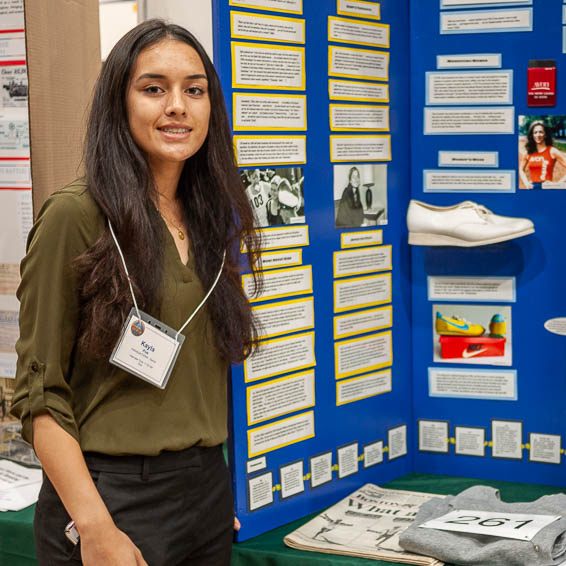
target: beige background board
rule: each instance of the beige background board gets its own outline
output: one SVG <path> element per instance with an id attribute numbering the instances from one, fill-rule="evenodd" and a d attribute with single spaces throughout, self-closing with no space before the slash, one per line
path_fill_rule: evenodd
<path id="1" fill-rule="evenodd" d="M 80 175 L 80 167 L 85 120 L 93 86 L 100 68 L 99 13 L 98 0 L 25 0 L 25 17 L 29 94 L 30 136 L 34 211 L 36 215 L 47 196 L 67 184 Z"/>

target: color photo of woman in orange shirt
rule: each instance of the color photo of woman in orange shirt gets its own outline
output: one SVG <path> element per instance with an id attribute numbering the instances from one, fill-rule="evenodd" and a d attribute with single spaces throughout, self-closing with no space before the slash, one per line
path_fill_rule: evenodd
<path id="1" fill-rule="evenodd" d="M 526 141 L 520 155 L 519 175 L 522 182 L 522 188 L 528 189 L 557 188 L 566 188 L 566 154 L 555 147 L 551 129 L 541 121 L 535 121 L 529 127 Z M 558 181 L 554 181 L 554 177 L 559 177 Z"/>

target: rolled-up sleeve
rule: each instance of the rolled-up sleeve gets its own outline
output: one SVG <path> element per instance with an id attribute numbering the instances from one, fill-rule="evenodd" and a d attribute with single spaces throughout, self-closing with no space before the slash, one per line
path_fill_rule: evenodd
<path id="1" fill-rule="evenodd" d="M 68 381 L 69 371 L 77 338 L 79 323 L 79 306 L 78 293 L 72 261 L 92 244 L 89 229 L 92 223 L 81 204 L 81 198 L 75 194 L 62 191 L 51 196 L 41 210 L 28 238 L 26 255 L 21 264 L 21 281 L 17 294 L 20 304 L 20 336 L 16 346 L 18 356 L 15 391 L 11 413 L 22 421 L 22 437 L 32 444 L 32 418 L 42 414 L 50 414 L 62 428 L 78 440 L 78 428 L 73 414 L 72 393 Z"/>

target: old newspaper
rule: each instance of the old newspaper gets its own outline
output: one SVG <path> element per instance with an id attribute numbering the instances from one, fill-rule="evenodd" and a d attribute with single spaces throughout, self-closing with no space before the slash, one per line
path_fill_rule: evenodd
<path id="1" fill-rule="evenodd" d="M 406 529 L 414 519 L 421 504 L 434 497 L 440 497 L 433 494 L 389 489 L 384 489 L 372 484 L 366 484 L 353 493 L 284 538 L 285 544 L 294 548 L 329 553 L 348 555 L 393 562 L 426 566 L 440 566 L 444 563 L 433 558 L 406 552 L 398 545 L 399 534 Z"/>

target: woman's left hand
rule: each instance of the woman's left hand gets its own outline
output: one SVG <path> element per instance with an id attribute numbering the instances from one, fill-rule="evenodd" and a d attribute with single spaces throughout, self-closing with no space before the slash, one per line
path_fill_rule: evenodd
<path id="1" fill-rule="evenodd" d="M 240 522 L 236 516 L 234 516 L 234 529 L 235 531 L 239 531 L 241 527 L 241 523 Z"/>

